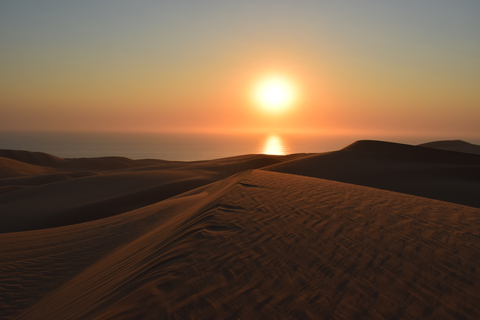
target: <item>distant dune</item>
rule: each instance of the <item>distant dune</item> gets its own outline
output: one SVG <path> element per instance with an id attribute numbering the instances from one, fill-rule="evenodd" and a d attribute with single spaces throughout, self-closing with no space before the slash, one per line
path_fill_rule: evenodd
<path id="1" fill-rule="evenodd" d="M 47 172 L 51 170 L 49 168 L 22 162 L 15 160 L 7 158 L 0 157 L 0 179 L 26 175 L 33 175 L 42 173 Z"/>
<path id="2" fill-rule="evenodd" d="M 10 150 L 0 149 L 0 157 L 8 158 L 22 162 L 39 166 L 54 167 L 58 166 L 64 162 L 64 160 L 60 158 L 46 153 L 38 152 L 34 152 L 18 150 Z"/>
<path id="3" fill-rule="evenodd" d="M 315 155 L 274 165 L 264 168 L 266 170 L 307 176 L 339 181 L 394 191 L 476 207 L 480 207 L 480 198 L 478 192 L 480 185 L 480 155 L 475 155 L 413 146 L 395 143 L 376 141 L 359 141 L 339 151 Z"/>
<path id="4" fill-rule="evenodd" d="M 428 143 L 420 144 L 419 146 L 438 149 L 453 151 L 467 153 L 476 154 L 480 155 L 480 145 L 473 144 L 460 140 L 447 140 L 445 141 L 437 141 Z"/>
<path id="5" fill-rule="evenodd" d="M 480 214 L 478 194 L 480 187 L 480 155 L 376 141 L 359 141 L 339 151 L 312 155 L 302 154 L 286 156 L 249 155 L 206 161 L 187 162 L 154 160 L 133 160 L 119 157 L 64 159 L 46 154 L 23 151 L 0 150 L 0 192 L 0 244 L 0 319 L 402 319 L 480 319 L 480 291 Z"/>
<path id="6" fill-rule="evenodd" d="M 142 207 L 227 177 L 238 172 L 262 167 L 296 157 L 288 156 L 249 155 L 206 161 L 186 162 L 155 160 L 134 160 L 118 157 L 74 159 L 63 159 L 41 153 L 30 153 L 23 151 L 10 151 L 0 150 L 1 154 L 28 161 L 24 163 L 11 159 L 5 158 L 0 173 L 9 179 L 0 179 L 0 204 L 0 232 L 22 231 L 55 227 L 89 221 L 106 217 Z M 37 166 L 30 163 L 51 164 L 50 168 Z"/>

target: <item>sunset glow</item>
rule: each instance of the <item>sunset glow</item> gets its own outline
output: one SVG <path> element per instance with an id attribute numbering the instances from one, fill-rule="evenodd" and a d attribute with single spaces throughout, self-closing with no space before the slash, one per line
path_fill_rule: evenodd
<path id="1" fill-rule="evenodd" d="M 285 78 L 278 76 L 272 76 L 262 80 L 257 86 L 255 90 L 254 97 L 258 105 L 266 111 L 273 113 L 284 111 L 292 105 L 296 97 L 296 93 L 293 84 Z"/>
<path id="2" fill-rule="evenodd" d="M 449 136 L 480 136 L 480 97 L 478 87 L 480 80 L 478 31 L 480 27 L 480 0 L 385 2 L 367 0 L 342 2 L 336 1 L 288 1 L 273 7 L 270 2 L 247 1 L 235 2 L 148 1 L 45 1 L 20 0 L 2 2 L 0 25 L 2 44 L 0 86 L 0 131 L 21 131 L 196 132 L 255 131 L 283 133 L 288 131 L 369 133 L 422 134 Z"/>

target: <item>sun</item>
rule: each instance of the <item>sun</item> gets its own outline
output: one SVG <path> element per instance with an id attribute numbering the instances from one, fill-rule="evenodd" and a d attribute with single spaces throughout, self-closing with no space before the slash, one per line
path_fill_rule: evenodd
<path id="1" fill-rule="evenodd" d="M 256 103 L 266 111 L 273 113 L 277 113 L 288 109 L 293 103 L 296 97 L 296 94 L 294 86 L 287 78 L 280 76 L 269 76 L 260 81 L 255 88 L 254 93 L 254 99 Z"/>

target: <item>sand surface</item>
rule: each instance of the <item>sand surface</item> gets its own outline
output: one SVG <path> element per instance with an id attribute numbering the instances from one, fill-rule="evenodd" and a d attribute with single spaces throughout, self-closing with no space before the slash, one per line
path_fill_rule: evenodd
<path id="1" fill-rule="evenodd" d="M 313 155 L 293 155 L 285 157 L 250 155 L 199 162 L 179 162 L 117 158 L 87 159 L 63 159 L 44 154 L 13 151 L 0 151 L 7 176 L 0 180 L 4 187 L 19 186 L 0 195 L 0 319 L 375 319 L 480 319 L 480 209 L 441 197 L 452 192 L 460 199 L 456 188 L 472 186 L 477 196 L 480 184 L 477 174 L 480 163 L 478 156 L 427 148 L 364 140 L 337 152 Z M 414 182 L 422 186 L 441 181 L 442 188 L 419 195 Z M 326 172 L 353 179 L 345 182 L 320 176 Z M 368 173 L 375 176 L 380 186 L 369 187 L 364 180 Z M 396 183 L 403 192 L 391 191 Z M 455 188 L 448 186 L 449 176 Z"/>

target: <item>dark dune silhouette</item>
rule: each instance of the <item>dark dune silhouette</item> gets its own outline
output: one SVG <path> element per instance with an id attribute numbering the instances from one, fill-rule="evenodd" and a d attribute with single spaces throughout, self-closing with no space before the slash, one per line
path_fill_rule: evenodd
<path id="1" fill-rule="evenodd" d="M 480 146 L 473 144 L 460 140 L 447 140 L 443 141 L 438 141 L 421 144 L 419 146 L 432 148 L 446 150 L 459 152 L 476 154 L 480 155 Z"/>
<path id="2" fill-rule="evenodd" d="M 475 155 L 388 142 L 372 141 L 359 141 L 338 151 L 314 155 L 300 159 L 281 163 L 264 168 L 266 170 L 315 177 L 367 186 L 441 200 L 480 208 L 480 199 L 477 195 L 480 188 L 480 155 Z"/>

